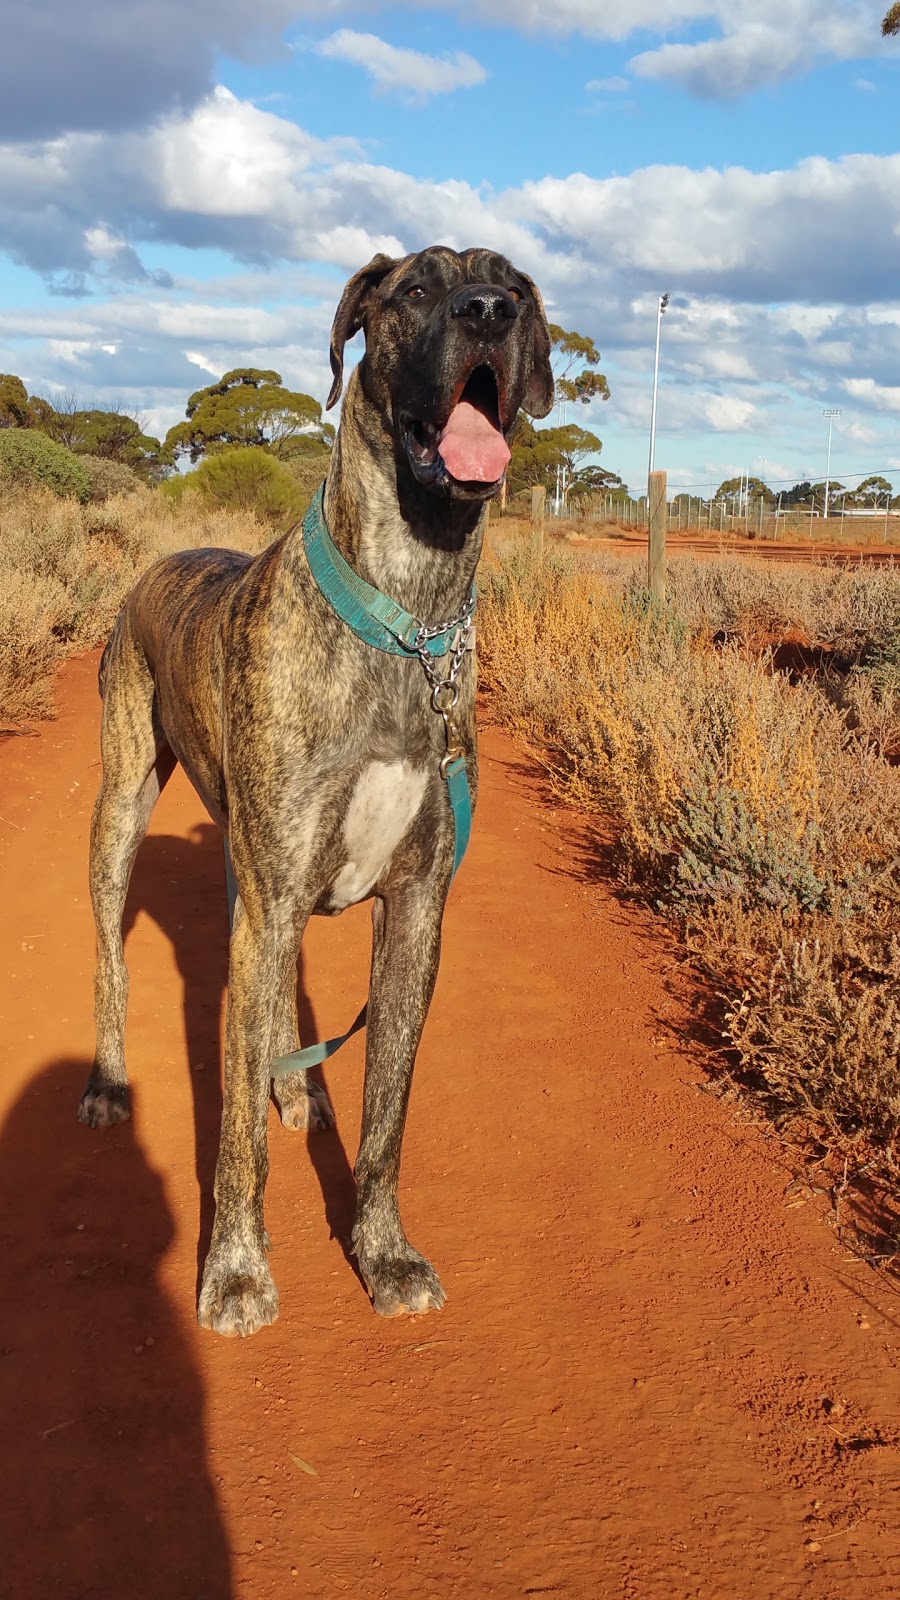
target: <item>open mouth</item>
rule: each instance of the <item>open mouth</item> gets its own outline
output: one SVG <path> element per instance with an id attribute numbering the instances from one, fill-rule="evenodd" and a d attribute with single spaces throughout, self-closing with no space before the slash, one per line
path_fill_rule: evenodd
<path id="1" fill-rule="evenodd" d="M 501 481 L 511 455 L 500 423 L 500 403 L 496 377 L 487 365 L 479 365 L 469 376 L 442 426 L 407 417 L 401 418 L 407 456 L 414 475 L 421 484 L 434 484 L 450 479 L 460 484 L 485 487 L 495 485 Z"/>

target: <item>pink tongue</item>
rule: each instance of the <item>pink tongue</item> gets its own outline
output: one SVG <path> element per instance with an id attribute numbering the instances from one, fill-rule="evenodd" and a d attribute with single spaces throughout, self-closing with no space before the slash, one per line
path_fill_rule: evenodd
<path id="1" fill-rule="evenodd" d="M 449 473 L 455 478 L 462 481 L 494 482 L 501 477 L 510 459 L 510 451 L 500 430 L 480 411 L 469 402 L 459 401 L 452 411 L 443 433 L 439 448 L 440 454 Z"/>

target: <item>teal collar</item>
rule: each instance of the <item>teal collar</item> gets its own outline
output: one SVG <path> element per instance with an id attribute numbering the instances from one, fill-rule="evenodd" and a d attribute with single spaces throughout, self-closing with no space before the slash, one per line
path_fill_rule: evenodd
<path id="1" fill-rule="evenodd" d="M 317 492 L 303 521 L 303 539 L 309 566 L 319 588 L 333 609 L 356 635 L 375 648 L 393 654 L 415 656 L 425 650 L 429 656 L 443 657 L 452 649 L 454 636 L 474 613 L 476 594 L 474 584 L 462 614 L 448 623 L 433 627 L 420 621 L 396 602 L 360 577 L 337 548 L 329 532 L 324 514 L 324 483 Z"/>

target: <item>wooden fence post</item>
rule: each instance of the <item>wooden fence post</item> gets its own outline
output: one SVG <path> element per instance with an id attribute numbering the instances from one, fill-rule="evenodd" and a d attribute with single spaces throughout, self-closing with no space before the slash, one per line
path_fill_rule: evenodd
<path id="1" fill-rule="evenodd" d="M 649 545 L 648 584 L 652 601 L 663 604 L 665 599 L 666 567 L 667 474 L 663 471 L 653 471 L 649 477 L 648 499 L 649 507 Z"/>
<path id="2" fill-rule="evenodd" d="M 534 547 L 537 558 L 541 560 L 543 553 L 544 527 L 546 496 L 546 489 L 542 486 L 533 486 L 531 500 L 531 518 L 534 535 Z"/>

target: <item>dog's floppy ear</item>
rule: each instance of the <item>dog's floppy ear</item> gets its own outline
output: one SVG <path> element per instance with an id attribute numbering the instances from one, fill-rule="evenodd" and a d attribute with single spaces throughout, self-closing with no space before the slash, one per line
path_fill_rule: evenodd
<path id="1" fill-rule="evenodd" d="M 533 280 L 525 273 L 516 268 L 517 273 L 529 287 L 533 300 L 533 350 L 532 369 L 522 404 L 525 411 L 535 417 L 542 418 L 550 413 L 555 399 L 555 380 L 551 365 L 552 344 L 548 322 L 541 295 Z"/>
<path id="2" fill-rule="evenodd" d="M 396 260 L 380 252 L 349 280 L 343 292 L 332 327 L 330 350 L 330 359 L 334 380 L 326 404 L 326 410 L 332 408 L 340 397 L 343 383 L 343 356 L 345 343 L 364 326 L 367 300 L 371 292 L 397 264 Z"/>

